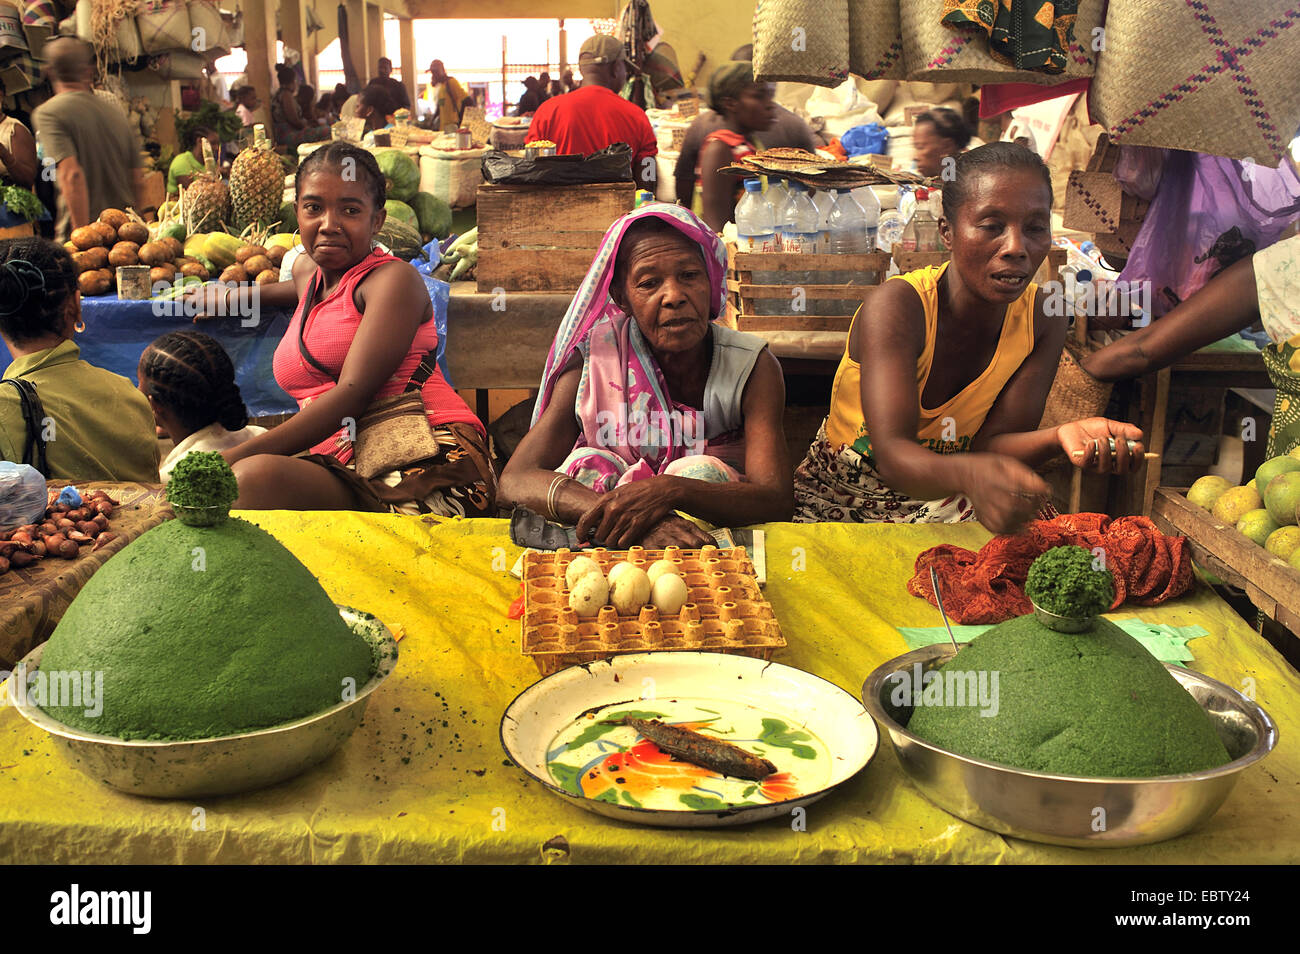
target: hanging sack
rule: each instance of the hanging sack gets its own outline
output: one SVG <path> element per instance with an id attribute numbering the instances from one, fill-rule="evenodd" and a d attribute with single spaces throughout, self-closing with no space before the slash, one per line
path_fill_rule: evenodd
<path id="1" fill-rule="evenodd" d="M 28 53 L 29 49 L 25 34 L 22 25 L 20 13 L 17 7 L 6 3 L 0 3 L 0 60 L 11 58 L 20 54 Z"/>
<path id="2" fill-rule="evenodd" d="M 174 50 L 190 50 L 192 39 L 188 8 L 184 0 L 142 0 L 136 20 L 144 52 L 154 54 Z"/>
<path id="3" fill-rule="evenodd" d="M 221 14 L 223 30 L 221 47 L 228 50 L 232 50 L 236 47 L 243 45 L 245 36 L 244 24 L 242 11 L 231 14 L 223 11 Z"/>
<path id="4" fill-rule="evenodd" d="M 1123 198 L 1123 188 L 1113 173 L 1119 158 L 1120 148 L 1110 143 L 1106 134 L 1101 134 L 1098 139 L 1086 170 L 1072 170 L 1069 175 L 1064 205 L 1063 222 L 1066 228 L 1089 232 L 1115 232 L 1119 227 Z"/>
<path id="5" fill-rule="evenodd" d="M 850 63 L 849 0 L 759 0 L 755 8 L 753 29 L 754 43 L 753 69 L 756 80 L 804 82 L 823 87 L 837 87 L 848 77 Z"/>
<path id="6" fill-rule="evenodd" d="M 203 54 L 220 50 L 228 51 L 229 47 L 223 46 L 224 26 L 221 10 L 213 0 L 189 0 L 188 9 L 191 40 L 187 47 L 194 53 Z"/>
<path id="7" fill-rule="evenodd" d="M 1171 3 L 1166 0 L 1110 0 L 1105 24 L 1105 52 L 1091 90 L 1090 106 L 1094 120 L 1105 126 L 1113 142 L 1167 147 L 1255 161 L 1276 168 L 1300 124 L 1300 85 L 1296 81 L 1296 54 L 1300 31 L 1300 2 L 1287 0 L 1200 0 L 1196 3 Z"/>
<path id="8" fill-rule="evenodd" d="M 904 79 L 906 74 L 903 59 L 903 44 L 900 25 L 899 0 L 848 0 L 849 68 L 852 73 L 867 80 L 890 79 Z"/>
<path id="9" fill-rule="evenodd" d="M 908 80 L 937 83 L 960 81 L 980 84 L 1018 82 L 1052 85 L 1094 75 L 1099 54 L 1093 49 L 1095 33 L 1102 25 L 1102 3 L 1098 0 L 1079 4 L 1077 17 L 1068 36 L 1064 38 L 1064 70 L 1055 73 L 1016 68 L 1008 59 L 991 53 L 988 32 L 978 26 L 956 27 L 942 22 L 950 4 L 942 0 L 906 0 L 899 5 L 905 64 Z M 991 11 L 981 16 L 993 16 L 998 5 L 983 2 L 980 6 Z"/>
<path id="10" fill-rule="evenodd" d="M 423 385 L 436 369 L 435 352 L 428 352 L 423 357 L 402 393 L 373 401 L 357 421 L 353 451 L 353 466 L 359 476 L 368 480 L 406 465 L 438 456 L 440 447 L 429 423 L 421 391 Z M 334 375 L 314 358 L 305 345 L 304 335 L 306 322 L 314 309 L 322 280 L 315 276 L 311 282 L 303 309 L 298 338 L 299 351 L 305 360 L 318 370 L 337 381 Z"/>
<path id="11" fill-rule="evenodd" d="M 75 10 L 76 36 L 94 47 L 98 57 L 107 62 L 131 62 L 141 56 L 143 52 L 133 7 L 123 7 L 111 12 L 106 6 L 100 12 L 112 18 L 112 28 L 107 20 L 101 21 L 95 16 L 93 0 L 78 0 Z"/>

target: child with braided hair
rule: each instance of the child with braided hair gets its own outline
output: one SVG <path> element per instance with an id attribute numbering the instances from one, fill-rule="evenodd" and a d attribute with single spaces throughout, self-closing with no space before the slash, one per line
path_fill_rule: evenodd
<path id="1" fill-rule="evenodd" d="M 262 427 L 249 424 L 247 411 L 235 379 L 233 363 L 218 341 L 200 332 L 180 331 L 165 334 L 153 341 L 142 354 L 138 367 L 139 390 L 147 397 L 161 436 L 169 437 L 176 444 L 159 467 L 162 482 L 167 483 L 171 470 L 191 451 L 224 451 L 267 431 Z"/>

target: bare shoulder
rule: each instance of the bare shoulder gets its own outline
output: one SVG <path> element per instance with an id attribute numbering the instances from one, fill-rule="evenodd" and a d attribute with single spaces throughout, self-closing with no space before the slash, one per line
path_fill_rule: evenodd
<path id="1" fill-rule="evenodd" d="M 924 306 L 918 293 L 908 281 L 890 280 L 868 291 L 853 323 L 850 347 L 852 358 L 860 363 L 869 346 L 874 347 L 883 344 L 922 347 L 924 343 Z"/>

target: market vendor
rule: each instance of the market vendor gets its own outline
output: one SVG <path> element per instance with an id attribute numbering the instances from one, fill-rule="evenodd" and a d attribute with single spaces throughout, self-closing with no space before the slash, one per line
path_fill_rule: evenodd
<path id="1" fill-rule="evenodd" d="M 734 217 L 736 204 L 743 191 L 743 179 L 718 171 L 724 167 L 758 151 L 752 135 L 770 128 L 776 116 L 770 84 L 755 82 L 751 62 L 734 60 L 714 71 L 709 84 L 710 106 L 722 119 L 722 125 L 707 135 L 700 149 L 696 173 L 695 210 L 713 230 L 720 232 Z"/>
<path id="2" fill-rule="evenodd" d="M 30 464 L 49 477 L 61 480 L 93 480 L 157 482 L 160 451 L 148 402 L 128 379 L 83 361 L 73 337 L 82 325 L 76 268 L 66 250 L 44 239 L 31 237 L 0 241 L 0 336 L 13 358 L 0 383 L 0 459 Z"/>
<path id="3" fill-rule="evenodd" d="M 441 131 L 453 131 L 460 126 L 464 111 L 471 103 L 471 98 L 460 83 L 454 78 L 448 75 L 441 60 L 432 60 L 429 69 L 431 83 L 426 94 L 429 101 L 435 103 L 437 108 L 436 122 Z"/>
<path id="4" fill-rule="evenodd" d="M 963 117 L 954 110 L 943 107 L 937 107 L 917 116 L 913 125 L 913 143 L 918 174 L 927 177 L 939 177 L 944 173 L 944 159 L 954 158 L 964 151 L 972 138 L 972 134 Z"/>
<path id="5" fill-rule="evenodd" d="M 322 125 L 310 125 L 303 116 L 296 96 L 299 83 L 298 73 L 291 67 L 282 64 L 277 66 L 276 71 L 280 87 L 272 97 L 271 112 L 275 141 L 277 145 L 295 148 L 300 144 L 320 141 L 330 138 L 329 128 Z"/>
<path id="6" fill-rule="evenodd" d="M 435 363 L 437 334 L 430 295 L 414 267 L 373 247 L 384 221 L 386 182 L 372 153 L 348 143 L 332 142 L 301 160 L 295 179 L 297 223 L 307 254 L 297 257 L 291 271 L 298 308 L 274 356 L 273 369 L 277 383 L 299 402 L 301 410 L 282 425 L 223 452 L 239 479 L 238 509 L 350 510 L 495 517 L 495 481 L 484 427 L 442 376 Z M 424 408 L 398 414 L 397 430 L 371 429 L 365 413 L 379 400 L 401 395 L 409 386 Z M 368 475 L 358 469 L 357 453 L 367 445 L 381 467 Z M 282 283 L 267 286 L 260 305 L 278 305 Z"/>
<path id="7" fill-rule="evenodd" d="M 199 126 L 190 130 L 186 138 L 187 149 L 177 154 L 172 160 L 169 166 L 167 184 L 169 196 L 178 194 L 181 186 L 188 188 L 195 176 L 204 171 L 202 144 L 205 139 L 210 144 L 214 158 L 221 155 L 221 142 L 215 131 L 205 126 Z"/>
<path id="8" fill-rule="evenodd" d="M 1235 262 L 1210 279 L 1204 286 L 1159 319 L 1083 357 L 1081 368 L 1098 380 L 1108 382 L 1143 376 L 1165 368 L 1200 348 L 1245 329 L 1258 320 L 1272 341 L 1262 352 L 1264 363 L 1277 393 L 1266 455 L 1270 459 L 1300 446 L 1300 236 L 1291 236 Z"/>
<path id="9" fill-rule="evenodd" d="M 1050 249 L 1051 184 L 1048 169 L 1038 156 L 1012 143 L 994 143 L 960 155 L 955 176 L 944 189 L 940 233 L 951 252 L 950 262 L 898 276 L 879 287 L 857 311 L 832 389 L 830 413 L 795 476 L 796 522 L 953 522 L 974 517 L 995 533 L 1012 531 L 1034 516 L 1048 496 L 1048 486 L 1033 470 L 1059 456 L 1096 473 L 1127 473 L 1143 462 L 1142 432 L 1136 426 L 1096 417 L 1038 430 L 1066 337 L 1066 322 L 1044 316 L 1043 295 L 1031 279 Z"/>
<path id="10" fill-rule="evenodd" d="M 677 206 L 652 203 L 622 217 L 611 228 L 559 329 L 542 379 L 532 425 L 501 475 L 502 503 L 526 506 L 551 518 L 577 526 L 579 537 L 622 549 L 630 545 L 699 547 L 712 539 L 677 511 L 729 527 L 789 519 L 792 508 L 791 479 L 783 432 L 784 384 L 780 366 L 760 338 L 731 330 L 713 321 L 725 306 L 725 252 L 719 238 L 691 213 Z"/>
<path id="11" fill-rule="evenodd" d="M 591 154 L 621 141 L 632 148 L 632 172 L 640 187 L 655 192 L 657 139 L 644 110 L 619 95 L 633 66 L 621 41 L 611 36 L 598 35 L 586 40 L 578 58 L 584 81 L 580 88 L 566 95 L 547 99 L 539 105 L 529 127 L 529 139 L 555 142 L 558 154 Z"/>

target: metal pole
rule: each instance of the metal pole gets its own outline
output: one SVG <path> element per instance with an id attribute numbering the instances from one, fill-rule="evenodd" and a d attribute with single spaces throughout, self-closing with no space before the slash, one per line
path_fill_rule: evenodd
<path id="1" fill-rule="evenodd" d="M 506 116 L 507 104 L 507 38 L 504 34 L 502 37 L 502 102 L 503 110 L 502 115 Z"/>

